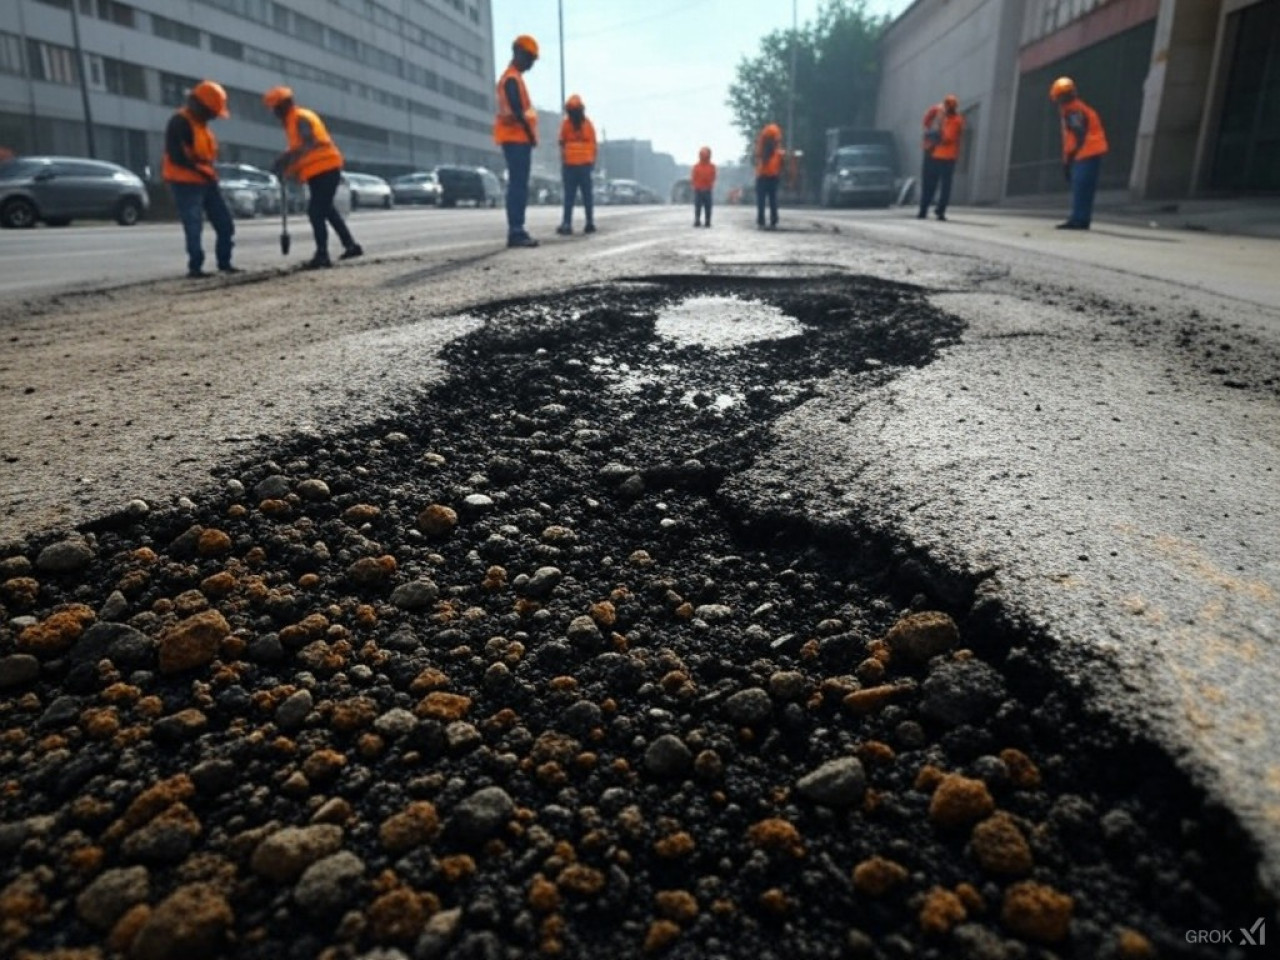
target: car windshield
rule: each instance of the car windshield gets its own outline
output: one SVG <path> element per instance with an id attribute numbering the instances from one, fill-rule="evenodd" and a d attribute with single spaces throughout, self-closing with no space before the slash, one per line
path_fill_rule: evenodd
<path id="1" fill-rule="evenodd" d="M 877 145 L 858 145 L 842 148 L 837 151 L 836 158 L 839 164 L 846 164 L 885 166 L 890 165 L 889 151 L 884 147 Z"/>

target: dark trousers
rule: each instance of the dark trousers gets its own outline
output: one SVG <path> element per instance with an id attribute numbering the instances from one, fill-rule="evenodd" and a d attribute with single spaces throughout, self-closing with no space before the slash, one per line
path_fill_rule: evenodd
<path id="1" fill-rule="evenodd" d="M 327 225 L 332 225 L 345 250 L 355 245 L 354 239 L 341 215 L 334 206 L 334 200 L 341 176 L 341 170 L 332 170 L 316 175 L 307 181 L 309 199 L 307 212 L 313 231 L 317 255 L 328 255 L 328 234 Z"/>
<path id="2" fill-rule="evenodd" d="M 198 271 L 202 268 L 205 257 L 201 240 L 203 219 L 206 215 L 215 232 L 215 255 L 218 266 L 224 268 L 230 266 L 235 228 L 234 223 L 217 183 L 195 184 L 170 182 L 170 185 L 184 233 L 189 271 Z"/>
<path id="3" fill-rule="evenodd" d="M 778 196 L 779 176 L 757 176 L 756 181 L 757 215 L 757 223 L 760 227 L 765 225 L 765 210 L 767 202 L 769 209 L 771 226 L 776 226 L 778 221 Z"/>
<path id="4" fill-rule="evenodd" d="M 563 225 L 571 226 L 576 193 L 581 192 L 586 224 L 593 225 L 593 185 L 592 180 L 593 164 L 562 165 L 563 202 Z"/>
<path id="5" fill-rule="evenodd" d="M 949 203 L 952 182 L 956 161 L 937 159 L 926 153 L 923 159 L 921 193 L 919 212 L 921 216 L 926 215 L 936 190 L 939 194 L 935 212 L 940 216 L 944 215 Z"/>
<path id="6" fill-rule="evenodd" d="M 1090 226 L 1095 196 L 1099 178 L 1102 156 L 1098 155 L 1084 160 L 1075 161 L 1071 168 L 1072 207 L 1070 221 L 1085 226 Z"/>
<path id="7" fill-rule="evenodd" d="M 527 143 L 504 143 L 502 146 L 508 172 L 508 184 L 506 198 L 506 207 L 509 237 L 525 236 L 525 221 L 531 165 L 532 145 Z"/>
<path id="8" fill-rule="evenodd" d="M 694 192 L 695 220 L 695 225 L 701 222 L 703 213 L 705 210 L 705 221 L 708 226 L 711 224 L 712 208 L 712 191 L 708 190 L 699 190 Z"/>

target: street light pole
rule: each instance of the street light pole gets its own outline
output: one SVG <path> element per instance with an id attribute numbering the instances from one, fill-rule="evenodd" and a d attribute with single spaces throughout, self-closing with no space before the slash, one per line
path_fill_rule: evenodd
<path id="1" fill-rule="evenodd" d="M 79 18 L 77 4 L 73 1 L 70 5 L 72 24 L 73 43 L 76 57 L 77 73 L 79 80 L 82 101 L 87 142 L 87 151 L 90 158 L 96 158 L 95 141 L 89 94 L 79 27 Z"/>
<path id="2" fill-rule="evenodd" d="M 566 100 L 565 71 L 564 34 L 563 0 L 558 0 L 559 38 L 559 58 L 560 80 L 560 101 L 562 108 Z"/>
<path id="3" fill-rule="evenodd" d="M 797 0 L 793 0 L 793 22 L 791 36 L 791 51 L 787 125 L 784 138 L 789 150 L 794 146 L 794 125 L 795 93 L 797 62 L 798 34 Z"/>

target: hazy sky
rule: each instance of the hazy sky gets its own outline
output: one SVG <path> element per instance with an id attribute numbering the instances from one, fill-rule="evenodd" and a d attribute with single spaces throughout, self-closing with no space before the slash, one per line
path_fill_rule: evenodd
<path id="1" fill-rule="evenodd" d="M 557 111 L 561 109 L 558 10 L 563 4 L 565 93 L 579 93 L 601 139 L 650 139 L 656 151 L 671 153 L 681 165 L 694 162 L 699 146 L 711 146 L 714 159 L 724 163 L 740 156 L 744 145 L 725 102 L 740 59 L 758 54 L 761 39 L 773 30 L 791 28 L 793 5 L 785 0 L 492 0 L 496 65 L 499 72 L 509 63 L 512 39 L 522 33 L 533 34 L 540 46 L 540 60 L 524 77 L 538 109 Z M 910 5 L 911 0 L 866 0 L 869 13 L 896 16 Z M 821 0 L 794 0 L 799 25 L 815 19 Z M 555 133 L 540 132 L 540 149 L 555 149 Z"/>

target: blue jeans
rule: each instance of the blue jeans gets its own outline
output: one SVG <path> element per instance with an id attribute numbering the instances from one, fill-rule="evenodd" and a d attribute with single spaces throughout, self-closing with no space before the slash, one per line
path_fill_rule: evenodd
<path id="1" fill-rule="evenodd" d="M 771 226 L 776 226 L 778 219 L 778 198 L 779 176 L 757 176 L 756 181 L 757 209 L 757 224 L 762 227 L 765 223 L 765 210 L 767 201 L 769 209 Z"/>
<path id="2" fill-rule="evenodd" d="M 707 226 L 711 224 L 713 194 L 711 190 L 696 190 L 694 194 L 695 218 L 695 224 L 700 223 L 704 210 Z"/>
<path id="3" fill-rule="evenodd" d="M 532 145 L 527 143 L 504 143 L 502 146 L 508 172 L 508 183 L 506 199 L 506 206 L 509 238 L 526 236 L 525 217 L 528 198 L 528 190 L 531 166 Z"/>
<path id="4" fill-rule="evenodd" d="M 924 156 L 922 171 L 921 196 L 919 212 L 922 217 L 926 214 L 936 191 L 940 190 L 935 212 L 940 216 L 944 216 L 949 202 L 956 161 L 937 159 L 927 153 Z"/>
<path id="5" fill-rule="evenodd" d="M 593 185 L 592 180 L 593 164 L 582 165 L 562 165 L 563 200 L 563 225 L 571 226 L 576 192 L 581 191 L 586 224 L 593 225 Z"/>
<path id="6" fill-rule="evenodd" d="M 1077 160 L 1072 164 L 1071 177 L 1072 204 L 1070 221 L 1083 226 L 1090 226 L 1095 196 L 1099 178 L 1102 154 L 1082 160 Z"/>
<path id="7" fill-rule="evenodd" d="M 219 268 L 230 267 L 233 243 L 234 222 L 216 182 L 197 184 L 169 182 L 184 231 L 189 271 L 198 271 L 202 269 L 205 257 L 201 241 L 203 218 L 206 214 L 215 232 L 215 256 Z"/>
<path id="8" fill-rule="evenodd" d="M 345 250 L 351 249 L 356 243 L 340 213 L 334 206 L 335 195 L 341 179 L 341 169 L 336 169 L 318 174 L 307 181 L 309 198 L 307 214 L 312 227 L 317 256 L 328 257 L 328 225 L 332 225 Z"/>

